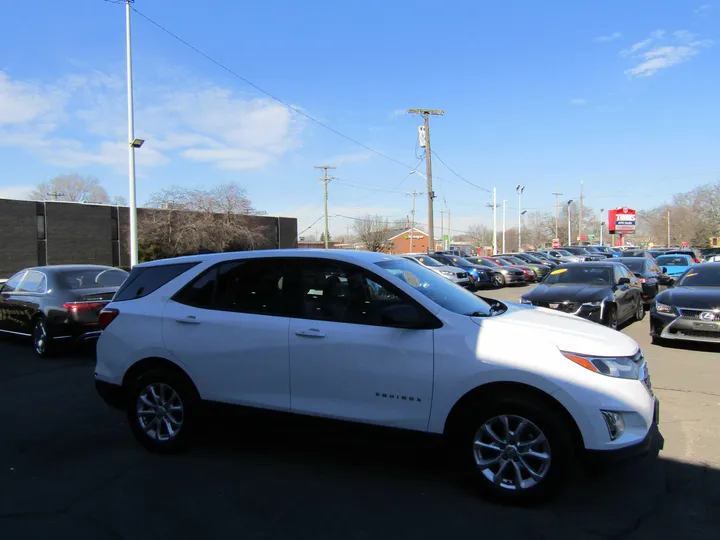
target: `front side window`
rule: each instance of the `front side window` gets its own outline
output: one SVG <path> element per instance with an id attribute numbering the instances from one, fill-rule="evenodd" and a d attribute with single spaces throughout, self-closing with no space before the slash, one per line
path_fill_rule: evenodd
<path id="1" fill-rule="evenodd" d="M 472 316 L 492 316 L 491 306 L 486 302 L 467 290 L 454 284 L 436 273 L 414 265 L 403 259 L 392 259 L 375 263 L 379 267 L 400 279 L 431 300 L 445 309 L 458 314 Z"/>
<path id="2" fill-rule="evenodd" d="M 7 282 L 6 282 L 2 288 L 2 292 L 8 293 L 13 292 L 16 290 L 25 274 L 25 271 L 22 271 L 12 276 Z"/>
<path id="3" fill-rule="evenodd" d="M 46 278 L 44 274 L 35 271 L 31 271 L 27 273 L 20 286 L 17 290 L 20 292 L 37 293 L 46 293 Z"/>
<path id="4" fill-rule="evenodd" d="M 286 295 L 293 308 L 293 316 L 304 319 L 376 326 L 393 326 L 389 314 L 400 307 L 409 308 L 419 314 L 422 309 L 416 303 L 380 278 L 363 269 L 329 260 L 313 259 L 294 264 L 292 275 L 288 277 Z M 415 272 L 419 271 L 436 274 L 406 260 L 402 260 L 402 264 L 412 267 Z"/>

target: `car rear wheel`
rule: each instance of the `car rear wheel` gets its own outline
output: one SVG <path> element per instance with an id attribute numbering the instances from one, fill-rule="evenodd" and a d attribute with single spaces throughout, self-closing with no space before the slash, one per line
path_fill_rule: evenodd
<path id="1" fill-rule="evenodd" d="M 505 277 L 500 273 L 495 273 L 492 278 L 492 282 L 493 286 L 497 288 L 501 288 L 505 286 L 506 284 Z"/>
<path id="2" fill-rule="evenodd" d="M 540 502 L 555 493 L 567 480 L 570 472 L 576 464 L 575 453 L 567 426 L 543 404 L 526 397 L 507 396 L 490 403 L 483 404 L 466 416 L 463 427 L 464 433 L 456 440 L 462 449 L 461 457 L 467 464 L 475 484 L 483 495 L 498 502 L 514 504 L 527 504 Z"/>
<path id="3" fill-rule="evenodd" d="M 190 442 L 195 425 L 196 412 L 199 402 L 199 397 L 193 385 L 183 376 L 170 370 L 159 369 L 149 371 L 143 374 L 129 385 L 127 396 L 127 415 L 131 430 L 136 439 L 149 451 L 163 454 L 176 453 L 187 447 Z"/>
<path id="4" fill-rule="evenodd" d="M 32 333 L 33 347 L 37 355 L 42 358 L 46 358 L 52 355 L 54 351 L 52 340 L 49 334 L 47 323 L 44 318 L 40 317 L 35 320 Z"/>

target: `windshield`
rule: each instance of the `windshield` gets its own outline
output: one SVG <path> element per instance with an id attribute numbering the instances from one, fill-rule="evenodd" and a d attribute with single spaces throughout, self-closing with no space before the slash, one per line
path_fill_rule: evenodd
<path id="1" fill-rule="evenodd" d="M 621 260 L 620 262 L 630 269 L 634 273 L 643 273 L 645 270 L 645 260 L 639 258 L 635 260 L 630 259 L 628 260 Z"/>
<path id="2" fill-rule="evenodd" d="M 513 266 L 513 264 L 506 260 L 501 258 L 493 258 L 495 259 L 491 259 L 495 262 L 500 266 Z"/>
<path id="3" fill-rule="evenodd" d="M 524 255 L 529 261 L 538 263 L 542 263 L 543 261 L 539 256 L 532 254 L 524 254 Z"/>
<path id="4" fill-rule="evenodd" d="M 425 296 L 445 309 L 458 314 L 473 316 L 488 316 L 492 314 L 491 306 L 474 294 L 444 278 L 435 272 L 414 264 L 406 259 L 398 258 L 379 262 L 375 264 L 410 285 Z"/>
<path id="5" fill-rule="evenodd" d="M 570 253 L 568 254 L 585 254 L 589 253 L 586 249 L 579 247 L 574 247 L 570 248 L 565 248 L 565 251 L 569 251 Z"/>
<path id="6" fill-rule="evenodd" d="M 112 287 L 120 287 L 123 283 L 129 274 L 123 270 L 114 268 L 101 268 L 97 269 L 89 269 L 62 271 L 58 273 L 59 282 L 63 284 L 64 288 L 72 290 L 79 289 L 101 288 Z"/>
<path id="7" fill-rule="evenodd" d="M 692 264 L 689 256 L 683 255 L 664 255 L 656 258 L 656 263 L 660 266 L 670 267 L 685 266 L 691 266 Z"/>
<path id="8" fill-rule="evenodd" d="M 503 258 L 504 260 L 516 265 L 522 265 L 520 266 L 527 264 L 527 262 L 519 258 L 513 256 L 507 257 L 509 256 L 504 256 Z"/>
<path id="9" fill-rule="evenodd" d="M 501 265 L 490 259 L 480 258 L 476 258 L 478 259 L 470 259 L 472 260 L 476 260 L 477 264 L 494 267 L 498 267 L 501 266 Z"/>
<path id="10" fill-rule="evenodd" d="M 558 253 L 562 256 L 571 256 L 574 254 L 564 249 L 558 249 L 557 252 Z"/>
<path id="11" fill-rule="evenodd" d="M 720 287 L 720 265 L 713 265 L 715 264 L 709 266 L 701 265 L 694 267 L 680 279 L 678 286 L 716 287 Z"/>
<path id="12" fill-rule="evenodd" d="M 428 256 L 412 256 L 412 258 L 416 260 L 422 264 L 429 267 L 439 267 L 444 265 L 432 258 Z"/>
<path id="13" fill-rule="evenodd" d="M 453 255 L 446 255 L 446 257 L 449 257 L 453 262 L 455 264 L 459 266 L 474 266 L 474 263 L 473 263 L 466 259 L 462 257 Z"/>
<path id="14" fill-rule="evenodd" d="M 603 285 L 608 285 L 612 283 L 612 269 L 606 266 L 569 266 L 558 268 L 549 273 L 543 281 L 543 285 L 562 284 L 580 284 Z"/>

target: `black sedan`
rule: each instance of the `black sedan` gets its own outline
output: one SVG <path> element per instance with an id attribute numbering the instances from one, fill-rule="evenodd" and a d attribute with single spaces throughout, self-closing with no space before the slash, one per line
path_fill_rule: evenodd
<path id="1" fill-rule="evenodd" d="M 631 319 L 642 320 L 645 314 L 644 304 L 642 300 L 642 289 L 636 277 L 623 265 L 608 261 L 606 262 L 572 263 L 564 264 L 551 271 L 539 286 L 521 297 L 521 303 L 552 309 L 579 316 L 615 329 L 624 322 Z"/>
<path id="2" fill-rule="evenodd" d="M 638 279 L 642 287 L 643 293 L 643 300 L 647 309 L 657 295 L 675 281 L 656 264 L 655 260 L 641 257 L 621 257 L 613 259 L 615 262 L 624 264 Z"/>
<path id="3" fill-rule="evenodd" d="M 650 312 L 650 324 L 653 343 L 661 343 L 666 340 L 679 340 L 720 343 L 720 263 L 703 263 L 691 267 L 681 276 L 675 285 L 657 296 Z"/>
<path id="4" fill-rule="evenodd" d="M 539 265 L 537 264 L 546 266 L 550 268 L 554 268 L 560 264 L 547 258 L 543 258 L 533 253 L 525 252 L 519 253 L 511 253 L 510 255 L 523 261 L 530 264 Z"/>
<path id="5" fill-rule="evenodd" d="M 28 268 L 13 275 L 0 289 L 0 333 L 32 337 L 36 353 L 41 357 L 50 356 L 60 341 L 87 340 L 97 338 L 101 332 L 98 323 L 99 313 L 109 302 L 129 274 L 122 269 L 104 266 L 82 265 L 65 265 Z"/>

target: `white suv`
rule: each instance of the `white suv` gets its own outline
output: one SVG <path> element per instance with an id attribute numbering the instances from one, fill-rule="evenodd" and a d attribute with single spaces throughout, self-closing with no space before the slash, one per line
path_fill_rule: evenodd
<path id="1" fill-rule="evenodd" d="M 216 402 L 366 423 L 445 435 L 482 489 L 499 500 L 519 502 L 541 498 L 560 486 L 583 455 L 641 455 L 649 448 L 659 407 L 651 389 L 646 364 L 636 342 L 623 334 L 572 316 L 541 308 L 483 300 L 428 269 L 403 258 L 370 252 L 342 251 L 276 250 L 202 255 L 138 264 L 101 316 L 104 329 L 97 346 L 96 387 L 107 403 L 126 412 L 133 435 L 149 450 L 164 453 L 179 450 L 190 441 L 204 402 Z"/>

